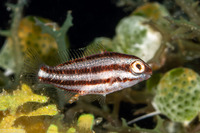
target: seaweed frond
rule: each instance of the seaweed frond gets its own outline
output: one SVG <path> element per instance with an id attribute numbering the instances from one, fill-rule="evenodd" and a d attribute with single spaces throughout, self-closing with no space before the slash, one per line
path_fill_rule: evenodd
<path id="1" fill-rule="evenodd" d="M 73 24 L 72 23 L 72 19 L 73 19 L 71 15 L 71 11 L 69 11 L 67 15 L 67 17 L 64 23 L 60 29 L 59 30 L 55 30 L 49 27 L 39 20 L 40 19 L 35 18 L 36 24 L 40 26 L 42 28 L 42 32 L 44 33 L 48 33 L 49 34 L 53 37 L 54 37 L 58 45 L 58 49 L 61 50 L 61 51 L 66 49 L 69 48 L 69 44 L 68 43 L 67 44 L 65 40 L 66 38 L 66 34 L 69 29 Z"/>
<path id="2" fill-rule="evenodd" d="M 22 12 L 25 5 L 27 1 L 25 0 L 18 0 L 17 4 L 15 5 L 8 3 L 7 6 L 11 8 L 13 12 L 12 12 L 13 14 L 11 15 L 13 15 L 11 27 L 10 31 L 10 35 L 12 43 L 12 53 L 15 55 L 12 57 L 16 58 L 14 60 L 15 63 L 16 75 L 17 78 L 20 75 L 21 67 L 20 67 L 22 62 L 19 61 L 22 59 L 22 54 L 21 54 L 19 38 L 17 35 L 17 34 L 19 27 L 20 21 L 22 17 Z M 17 80 L 16 82 L 18 82 Z"/>
<path id="3" fill-rule="evenodd" d="M 196 23 L 196 24 L 200 25 L 200 16 L 197 10 L 199 2 L 196 1 L 196 2 L 192 0 L 175 0 L 176 4 L 180 6 L 183 11 L 188 15 L 192 22 Z"/>

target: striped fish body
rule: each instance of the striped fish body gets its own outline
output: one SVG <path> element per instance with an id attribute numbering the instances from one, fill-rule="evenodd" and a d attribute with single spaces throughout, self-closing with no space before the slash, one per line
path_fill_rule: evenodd
<path id="1" fill-rule="evenodd" d="M 113 92 L 118 91 L 125 88 L 130 87 L 142 81 L 147 79 L 151 76 L 152 72 L 151 68 L 143 61 L 139 58 L 135 56 L 118 53 L 112 52 L 104 52 L 92 55 L 72 60 L 58 65 L 53 67 L 45 65 L 41 66 L 38 72 L 38 78 L 40 82 L 54 85 L 54 86 L 65 90 L 74 93 L 78 93 L 79 95 L 96 94 L 106 95 Z"/>

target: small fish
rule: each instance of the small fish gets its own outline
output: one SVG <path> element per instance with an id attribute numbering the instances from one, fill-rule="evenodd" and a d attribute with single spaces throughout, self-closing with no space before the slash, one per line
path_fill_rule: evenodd
<path id="1" fill-rule="evenodd" d="M 65 90 L 70 93 L 76 94 L 69 101 L 70 104 L 77 100 L 79 96 L 82 96 L 90 94 L 96 94 L 100 95 L 105 96 L 110 93 L 121 90 L 125 88 L 130 87 L 144 80 L 150 78 L 152 71 L 148 64 L 136 56 L 113 52 L 109 52 L 104 50 L 88 50 L 88 47 L 85 53 L 83 49 L 70 52 L 66 52 L 66 55 L 73 54 L 78 56 L 78 58 L 72 59 L 60 64 L 53 66 L 49 66 L 41 63 L 35 73 L 39 83 L 50 84 L 58 88 Z M 31 58 L 35 57 L 30 54 Z"/>

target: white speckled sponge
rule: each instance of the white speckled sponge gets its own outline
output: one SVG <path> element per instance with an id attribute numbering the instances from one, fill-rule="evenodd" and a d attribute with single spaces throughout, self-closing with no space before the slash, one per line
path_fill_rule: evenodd
<path id="1" fill-rule="evenodd" d="M 161 111 L 160 112 L 165 115 L 173 121 L 182 123 L 186 125 L 188 125 L 197 115 L 200 110 L 200 77 L 197 73 L 190 69 L 186 68 L 175 68 L 166 73 L 162 78 L 159 83 L 157 89 L 157 93 L 153 101 L 153 104 L 157 111 Z"/>

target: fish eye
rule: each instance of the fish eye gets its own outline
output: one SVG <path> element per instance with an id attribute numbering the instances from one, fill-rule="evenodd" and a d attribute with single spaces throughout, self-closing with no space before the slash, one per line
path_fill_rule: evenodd
<path id="1" fill-rule="evenodd" d="M 144 72 L 145 68 L 145 66 L 143 62 L 139 61 L 134 61 L 131 65 L 131 70 L 135 73 L 139 73 L 137 74 Z"/>

